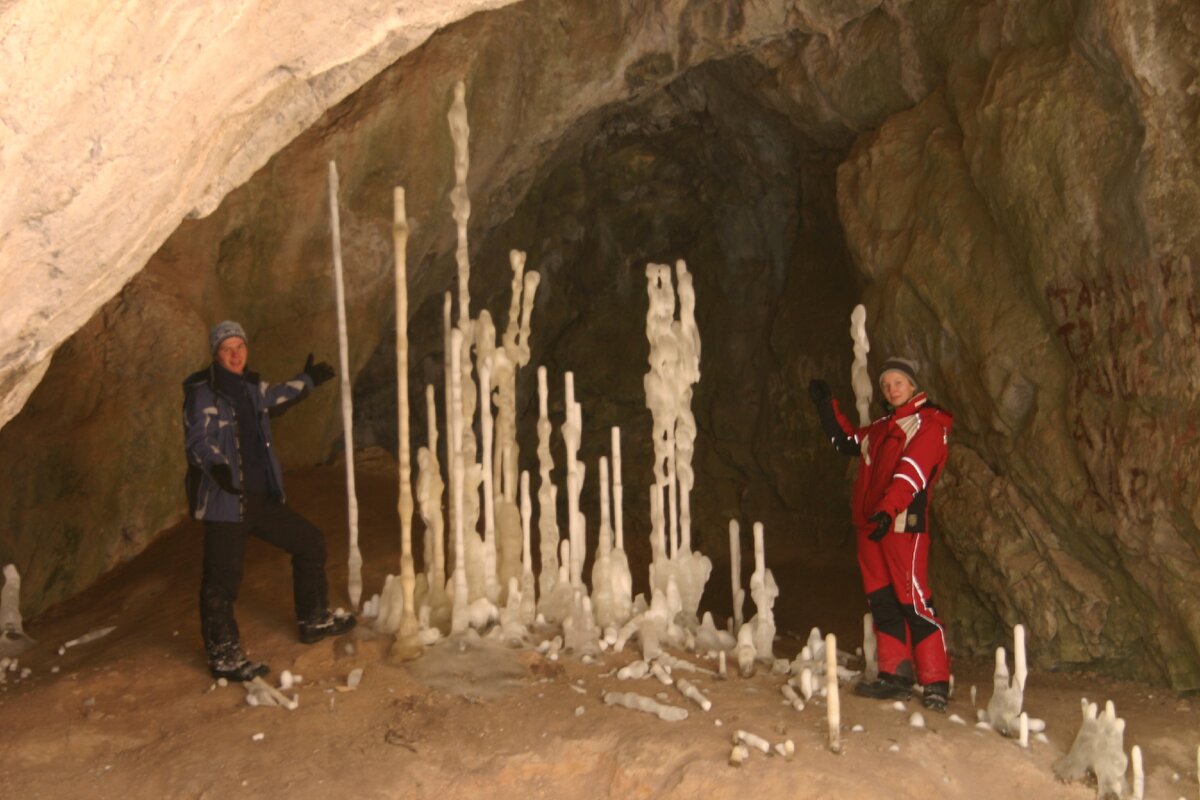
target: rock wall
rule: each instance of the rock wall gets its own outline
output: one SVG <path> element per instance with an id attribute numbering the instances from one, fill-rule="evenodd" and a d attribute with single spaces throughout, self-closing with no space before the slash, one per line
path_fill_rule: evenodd
<path id="1" fill-rule="evenodd" d="M 1200 10 L 1186 4 L 1095 2 L 936 4 L 901 2 L 758 4 L 712 0 L 641 5 L 543 0 L 472 17 L 441 32 L 331 109 L 204 218 L 184 222 L 126 287 L 68 341 L 20 415 L 0 431 L 0 451 L 24 455 L 0 465 L 0 559 L 18 562 L 34 609 L 76 591 L 181 515 L 177 380 L 205 361 L 204 330 L 227 315 L 247 323 L 255 366 L 278 377 L 298 369 L 309 349 L 333 361 L 335 345 L 323 171 L 330 157 L 341 167 L 352 352 L 364 438 L 389 441 L 390 187 L 406 185 L 413 233 L 409 257 L 414 327 L 413 392 L 440 381 L 440 293 L 452 284 L 451 149 L 444 118 L 453 81 L 466 78 L 472 126 L 473 297 L 505 297 L 508 247 L 523 247 L 544 277 L 534 324 L 535 360 L 578 371 L 596 434 L 637 407 L 645 337 L 639 327 L 643 260 L 687 257 L 697 277 L 704 351 L 697 467 L 708 530 L 737 510 L 806 545 L 833 547 L 845 540 L 845 464 L 821 444 L 802 387 L 821 374 L 849 401 L 847 315 L 858 294 L 868 307 L 873 360 L 904 351 L 920 360 L 925 385 L 958 419 L 935 513 L 937 584 L 959 651 L 986 651 L 1016 621 L 1031 626 L 1031 658 L 1042 667 L 1083 665 L 1167 681 L 1181 690 L 1200 686 L 1200 505 L 1197 483 L 1197 251 Z M 190 208 L 205 210 L 253 167 L 218 149 L 195 172 L 164 162 L 153 185 L 188 200 L 138 195 L 119 224 L 106 215 L 45 229 L 43 243 L 97 256 L 90 302 L 116 289 Z M 14 305 L 55 319 L 1 330 L 0 393 L 14 410 L 36 362 L 89 312 L 52 280 L 13 272 L 31 301 Z M 324 389 L 281 421 L 279 437 L 289 464 L 328 458 L 340 433 L 335 392 Z M 95 184 L 102 201 L 131 193 L 117 181 Z M 185 79 L 201 85 L 210 63 L 199 61 Z M 155 149 L 131 137 L 129 151 L 157 158 Z M 257 164 L 303 125 L 272 145 L 261 139 Z M 0 246 L 24 246 L 27 223 Z M 62 186 L 92 186 L 65 171 Z"/>

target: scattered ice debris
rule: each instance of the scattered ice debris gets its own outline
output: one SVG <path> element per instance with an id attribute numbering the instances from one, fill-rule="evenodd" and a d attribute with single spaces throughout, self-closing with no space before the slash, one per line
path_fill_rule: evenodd
<path id="1" fill-rule="evenodd" d="M 228 686 L 228 679 L 222 677 L 217 680 L 217 686 L 223 688 Z"/>
<path id="2" fill-rule="evenodd" d="M 361 681 L 363 673 L 362 668 L 354 668 L 349 674 L 347 678 L 346 687 L 349 690 L 356 690 Z"/>
<path id="3" fill-rule="evenodd" d="M 584 715 L 585 711 L 585 707 L 581 705 L 575 708 L 574 713 L 575 717 L 580 717 Z"/>
<path id="4" fill-rule="evenodd" d="M 258 675 L 251 681 L 243 684 L 247 692 L 246 699 L 247 704 L 253 706 L 281 707 L 290 710 L 295 710 L 299 705 L 298 696 L 288 697 L 265 681 Z"/>
<path id="5" fill-rule="evenodd" d="M 1097 780 L 1097 797 L 1103 797 L 1108 794 L 1123 798 L 1128 788 L 1124 775 L 1128 765 L 1128 758 L 1123 749 L 1124 720 L 1116 716 L 1114 705 L 1111 701 L 1107 702 L 1103 713 L 1097 715 L 1097 705 L 1084 698 L 1081 702 L 1082 724 L 1068 754 L 1054 763 L 1052 767 L 1058 779 L 1067 782 L 1082 780 L 1090 773 Z"/>
<path id="6" fill-rule="evenodd" d="M 851 727 L 851 732 L 860 733 L 865 731 L 864 726 L 860 724 L 856 724 Z"/>
<path id="7" fill-rule="evenodd" d="M 775 753 L 789 761 L 794 757 L 795 751 L 795 743 L 790 739 L 788 739 L 783 742 L 778 743 L 773 746 Z"/>
<path id="8" fill-rule="evenodd" d="M 966 724 L 965 720 L 956 714 L 951 713 L 948 718 L 950 722 L 957 724 L 964 725 Z"/>
<path id="9" fill-rule="evenodd" d="M 673 679 L 665 667 L 656 661 L 656 662 L 651 665 L 651 672 L 663 685 L 670 685 L 673 683 Z"/>
<path id="10" fill-rule="evenodd" d="M 1142 755 L 1140 747 L 1136 745 L 1132 747 L 1130 755 L 1132 764 L 1132 794 L 1133 800 L 1144 800 L 1145 777 L 1143 768 Z"/>
<path id="11" fill-rule="evenodd" d="M 279 688 L 284 691 L 292 689 L 294 682 L 294 677 L 290 671 L 284 670 L 280 675 L 280 684 Z"/>
<path id="12" fill-rule="evenodd" d="M 734 745 L 729 756 L 728 762 L 731 766 L 740 767 L 746 760 L 749 756 L 749 749 L 744 745 L 739 743 Z"/>
<path id="13" fill-rule="evenodd" d="M 687 710 L 679 707 L 662 704 L 650 698 L 630 692 L 606 692 L 603 699 L 606 705 L 615 705 L 630 709 L 654 714 L 664 721 L 680 721 L 687 718 L 688 714 Z"/>
<path id="14" fill-rule="evenodd" d="M 792 707 L 797 712 L 803 711 L 805 707 L 803 700 L 798 696 L 794 688 L 790 684 L 786 683 L 781 686 L 781 692 L 786 700 Z"/>
<path id="15" fill-rule="evenodd" d="M 580 694 L 587 694 L 587 690 L 583 687 L 572 684 L 568 684 L 569 688 L 576 692 Z"/>
<path id="16" fill-rule="evenodd" d="M 252 741 L 256 742 L 260 742 L 265 738 L 265 734 L 261 732 L 255 734 L 251 736 Z"/>
<path id="17" fill-rule="evenodd" d="M 641 679 L 650 673 L 650 665 L 644 661 L 639 659 L 634 661 L 618 670 L 617 675 L 618 679 L 624 680 L 629 679 Z"/>
<path id="18" fill-rule="evenodd" d="M 893 744 L 889 747 L 889 751 L 894 752 L 899 752 L 900 748 L 898 744 Z"/>
<path id="19" fill-rule="evenodd" d="M 905 712 L 907 708 L 906 704 L 901 701 L 897 700 L 889 704 L 884 704 L 884 708 L 890 709 L 899 712 Z"/>
<path id="20" fill-rule="evenodd" d="M 758 749 L 765 754 L 769 754 L 771 748 L 768 741 L 752 733 L 740 729 L 735 732 L 734 738 L 734 742 Z"/>
<path id="21" fill-rule="evenodd" d="M 916 728 L 926 728 L 926 723 L 924 717 L 918 710 L 909 717 L 909 726 Z"/>
<path id="22" fill-rule="evenodd" d="M 62 645 L 58 651 L 61 656 L 67 649 L 95 641 L 106 636 L 116 629 L 114 625 L 106 627 L 95 629 L 81 636 L 71 640 Z"/>
<path id="23" fill-rule="evenodd" d="M 683 695 L 697 704 L 706 712 L 710 710 L 712 706 L 711 701 L 698 689 L 687 680 L 680 678 L 676 683 L 676 687 Z"/>

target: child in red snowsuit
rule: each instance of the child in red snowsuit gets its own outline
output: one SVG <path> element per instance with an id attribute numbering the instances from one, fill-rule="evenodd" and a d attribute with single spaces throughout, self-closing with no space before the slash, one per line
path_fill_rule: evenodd
<path id="1" fill-rule="evenodd" d="M 824 380 L 814 380 L 809 387 L 824 429 L 840 453 L 862 458 L 853 491 L 852 517 L 857 533 L 858 560 L 877 638 L 879 677 L 873 681 L 860 681 L 855 687 L 856 693 L 867 697 L 909 699 L 914 678 L 924 687 L 923 702 L 927 708 L 944 712 L 948 702 L 949 658 L 944 628 L 934 609 L 927 573 L 929 547 L 928 512 L 933 487 L 945 464 L 948 436 L 953 424 L 953 415 L 930 402 L 924 392 L 917 392 L 916 364 L 906 359 L 894 358 L 885 361 L 879 381 L 891 413 L 860 429 L 844 417 Z"/>

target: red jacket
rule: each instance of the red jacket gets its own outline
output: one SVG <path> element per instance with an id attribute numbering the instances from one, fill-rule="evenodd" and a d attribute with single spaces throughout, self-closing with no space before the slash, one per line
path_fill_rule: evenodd
<path id="1" fill-rule="evenodd" d="M 836 417 L 844 432 L 860 446 L 862 459 L 853 492 L 852 505 L 852 521 L 858 528 L 874 528 L 867 520 L 880 510 L 886 512 L 895 520 L 894 531 L 924 532 L 928 530 L 927 510 L 932 489 L 944 466 L 947 454 L 947 439 L 953 425 L 953 415 L 930 402 L 923 391 L 889 415 L 878 419 L 862 429 L 851 425 L 833 400 Z"/>

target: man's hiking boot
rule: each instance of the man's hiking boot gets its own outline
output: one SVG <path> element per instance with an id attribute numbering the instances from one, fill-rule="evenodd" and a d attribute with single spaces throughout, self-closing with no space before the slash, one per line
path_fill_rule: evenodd
<path id="1" fill-rule="evenodd" d="M 224 679 L 244 682 L 248 680 L 254 680 L 259 676 L 271 672 L 271 668 L 262 662 L 252 661 L 241 650 L 240 645 L 226 645 L 215 647 L 216 653 L 209 659 L 209 670 L 216 679 Z"/>
<path id="2" fill-rule="evenodd" d="M 339 615 L 327 610 L 312 620 L 299 623 L 299 637 L 301 642 L 307 644 L 315 643 L 325 638 L 342 634 L 352 630 L 356 625 L 357 619 L 352 615 Z"/>
<path id="3" fill-rule="evenodd" d="M 924 686 L 922 701 L 924 708 L 941 713 L 946 713 L 948 706 L 949 682 L 936 682 Z"/>
<path id="4" fill-rule="evenodd" d="M 860 696 L 875 699 L 901 700 L 908 701 L 912 695 L 910 682 L 905 678 L 885 673 L 880 673 L 879 677 L 873 681 L 859 680 L 854 687 L 854 693 Z"/>

